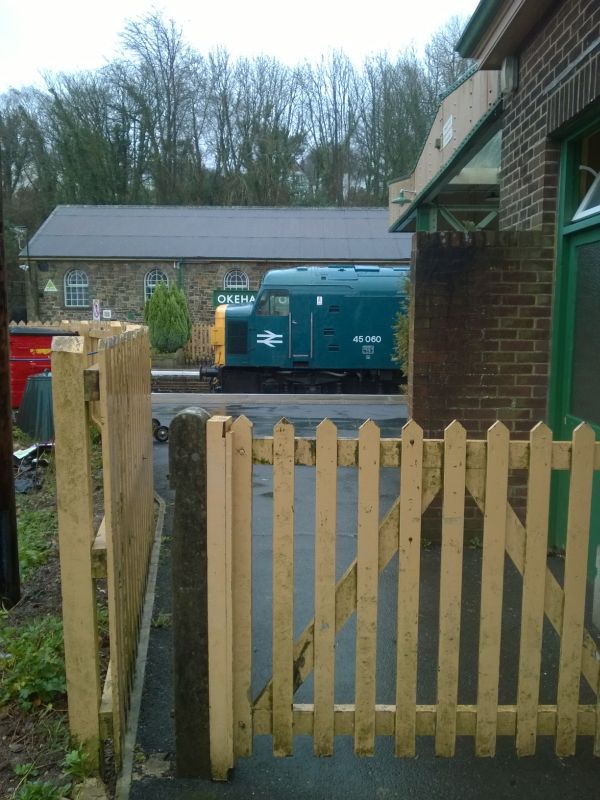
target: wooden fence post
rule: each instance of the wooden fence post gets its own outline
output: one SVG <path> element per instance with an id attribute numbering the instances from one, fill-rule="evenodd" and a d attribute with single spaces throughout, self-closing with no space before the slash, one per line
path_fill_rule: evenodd
<path id="1" fill-rule="evenodd" d="M 92 544 L 94 537 L 90 459 L 89 409 L 86 403 L 84 377 L 87 360 L 83 337 L 61 337 L 54 338 L 52 349 L 52 387 L 54 415 L 58 518 L 66 676 L 68 689 L 70 730 L 75 740 L 86 748 L 93 767 L 98 769 L 100 762 L 100 739 L 99 716 L 100 684 L 97 637 L 95 588 L 92 573 Z"/>
<path id="2" fill-rule="evenodd" d="M 172 555 L 174 661 L 176 668 L 174 678 L 174 704 L 177 777 L 211 778 L 209 722 L 207 560 L 206 425 L 211 416 L 200 408 L 188 408 L 176 415 L 169 427 L 169 465 L 171 486 L 175 491 Z"/>

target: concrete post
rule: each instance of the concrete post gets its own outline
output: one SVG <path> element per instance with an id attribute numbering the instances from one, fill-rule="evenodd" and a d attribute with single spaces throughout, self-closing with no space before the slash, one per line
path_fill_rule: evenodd
<path id="1" fill-rule="evenodd" d="M 206 431 L 206 424 L 211 415 L 199 408 L 188 408 L 176 415 L 169 427 L 169 462 L 171 487 L 175 490 L 175 501 L 172 552 L 174 662 L 174 703 L 176 754 L 176 774 L 178 778 L 211 778 L 209 726 L 207 579 Z"/>

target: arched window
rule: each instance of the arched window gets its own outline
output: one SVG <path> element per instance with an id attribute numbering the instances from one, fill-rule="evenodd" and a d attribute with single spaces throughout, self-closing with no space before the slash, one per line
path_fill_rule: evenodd
<path id="1" fill-rule="evenodd" d="M 146 274 L 144 281 L 144 297 L 145 301 L 149 300 L 157 286 L 161 283 L 168 287 L 168 279 L 165 273 L 158 269 L 154 269 Z"/>
<path id="2" fill-rule="evenodd" d="M 64 295 L 66 307 L 85 307 L 89 306 L 89 284 L 87 274 L 81 270 L 71 270 L 65 274 L 64 283 Z"/>
<path id="3" fill-rule="evenodd" d="M 247 274 L 240 270 L 236 269 L 226 273 L 224 280 L 224 289 L 235 290 L 245 290 L 249 289 L 249 280 Z"/>

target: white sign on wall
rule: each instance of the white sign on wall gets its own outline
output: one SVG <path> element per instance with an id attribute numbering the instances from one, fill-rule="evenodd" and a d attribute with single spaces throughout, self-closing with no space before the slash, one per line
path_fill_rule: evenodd
<path id="1" fill-rule="evenodd" d="M 100 299 L 93 299 L 92 303 L 93 321 L 100 321 L 101 316 L 100 303 Z"/>
<path id="2" fill-rule="evenodd" d="M 452 140 L 454 131 L 453 126 L 453 117 L 454 116 L 450 115 L 443 125 L 442 136 L 442 149 Z"/>
<path id="3" fill-rule="evenodd" d="M 112 311 L 109 309 L 105 309 L 102 311 L 102 315 L 103 319 L 111 319 L 112 317 Z"/>

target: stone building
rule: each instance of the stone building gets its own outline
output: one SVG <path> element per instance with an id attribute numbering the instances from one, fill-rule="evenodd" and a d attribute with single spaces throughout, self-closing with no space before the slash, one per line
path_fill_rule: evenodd
<path id="1" fill-rule="evenodd" d="M 406 234 L 388 235 L 386 209 L 358 208 L 277 208 L 118 206 L 58 206 L 29 242 L 30 286 L 27 316 L 41 320 L 106 318 L 141 322 L 144 304 L 158 282 L 177 283 L 186 293 L 193 322 L 212 322 L 214 308 L 220 303 L 242 303 L 253 297 L 267 270 L 298 264 L 355 263 L 393 265 L 409 262 L 411 237 Z"/>

